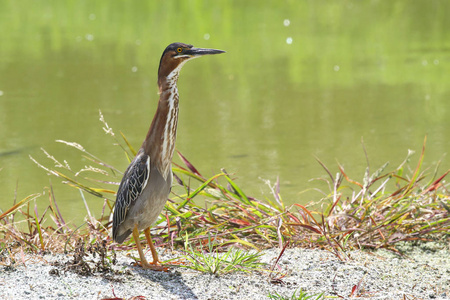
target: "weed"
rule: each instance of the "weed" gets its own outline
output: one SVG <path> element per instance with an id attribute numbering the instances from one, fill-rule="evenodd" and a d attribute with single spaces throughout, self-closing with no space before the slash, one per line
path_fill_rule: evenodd
<path id="1" fill-rule="evenodd" d="M 181 267 L 183 267 L 207 273 L 219 275 L 230 273 L 238 271 L 247 272 L 254 270 L 260 269 L 262 265 L 259 261 L 261 254 L 247 252 L 240 249 L 234 250 L 230 248 L 224 253 L 219 253 L 215 240 L 212 240 L 210 234 L 208 237 L 207 251 L 202 250 L 203 247 L 199 247 L 201 250 L 196 250 L 189 242 L 187 236 L 185 243 L 185 253 L 184 258 L 190 263 Z"/>
<path id="2" fill-rule="evenodd" d="M 275 267 L 278 267 L 278 263 L 285 251 L 289 244 L 289 240 L 284 246 L 270 269 L 269 278 L 269 282 L 273 284 L 285 284 L 285 281 L 284 283 L 283 279 L 287 274 L 280 271 L 275 271 Z"/>
<path id="3" fill-rule="evenodd" d="M 385 248 L 397 252 L 396 243 L 403 241 L 420 241 L 432 238 L 448 240 L 450 229 L 450 194 L 445 179 L 450 170 L 438 175 L 437 166 L 435 171 L 421 170 L 425 152 L 425 142 L 416 167 L 410 170 L 409 166 L 413 153 L 409 152 L 405 160 L 394 170 L 386 171 L 387 163 L 372 173 L 369 166 L 360 182 L 350 178 L 342 166 L 338 165 L 338 171 L 335 177 L 323 163 L 319 161 L 329 178 L 320 178 L 328 183 L 329 191 L 321 191 L 323 196 L 306 205 L 296 203 L 286 207 L 280 194 L 279 180 L 270 187 L 274 198 L 258 199 L 247 194 L 237 184 L 232 175 L 224 170 L 210 177 L 206 177 L 186 158 L 178 152 L 181 163 L 174 163 L 173 169 L 175 182 L 179 184 L 181 192 L 171 197 L 152 231 L 152 235 L 159 247 L 182 248 L 187 240 L 198 245 L 198 251 L 187 247 L 186 254 L 195 262 L 197 257 L 204 257 L 205 261 L 212 259 L 210 272 L 219 272 L 217 265 L 233 259 L 244 261 L 248 254 L 226 252 L 224 257 L 217 257 L 219 247 L 210 252 L 210 236 L 214 236 L 214 242 L 223 250 L 232 245 L 260 250 L 266 248 L 281 247 L 289 240 L 291 246 L 316 247 L 327 249 L 343 260 L 348 259 L 346 252 L 352 249 L 366 249 Z M 37 165 L 69 185 L 91 194 L 103 201 L 103 209 L 100 218 L 96 219 L 92 217 L 83 194 L 81 196 L 88 212 L 87 225 L 76 228 L 67 224 L 60 212 L 51 186 L 42 194 L 35 194 L 13 203 L 12 207 L 0 214 L 0 238 L 6 242 L 15 242 L 32 252 L 75 250 L 77 239 L 91 240 L 93 235 L 96 239 L 109 241 L 110 218 L 114 204 L 114 197 L 121 174 L 116 168 L 92 154 L 77 143 L 58 141 L 81 152 L 81 157 L 88 160 L 91 164 L 76 172 L 66 160 L 56 158 L 43 149 L 52 166 L 45 166 L 33 158 Z M 119 139 L 100 114 L 105 132 L 113 138 L 113 142 L 129 161 L 136 153 L 122 133 Z M 50 205 L 42 212 L 31 206 L 31 201 L 39 201 L 47 193 Z M 122 245 L 112 244 L 108 247 L 118 250 L 127 250 L 135 246 L 131 238 Z M 50 218 L 53 226 L 44 226 L 44 220 Z M 19 227 L 18 216 L 22 220 Z"/>
<path id="4" fill-rule="evenodd" d="M 271 299 L 280 300 L 310 300 L 315 300 L 324 299 L 323 293 L 316 295 L 318 294 L 313 295 L 309 295 L 301 289 L 299 291 L 295 290 L 291 296 L 286 297 L 281 295 L 276 292 L 273 294 L 269 293 L 268 297 Z"/>
<path id="5" fill-rule="evenodd" d="M 52 264 L 57 268 L 50 270 L 50 274 L 59 276 L 60 271 L 70 271 L 83 276 L 91 276 L 97 274 L 110 275 L 114 275 L 120 272 L 114 270 L 112 266 L 116 264 L 116 254 L 114 250 L 109 255 L 107 248 L 107 244 L 106 240 L 100 241 L 96 240 L 86 245 L 85 241 L 81 238 L 79 238 L 73 252 L 72 259 L 64 263 L 57 262 Z M 106 279 L 115 280 L 112 276 L 104 276 Z"/>

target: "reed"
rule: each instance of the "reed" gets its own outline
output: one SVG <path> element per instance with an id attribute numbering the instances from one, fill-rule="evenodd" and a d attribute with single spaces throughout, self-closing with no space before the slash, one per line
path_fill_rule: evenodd
<path id="1" fill-rule="evenodd" d="M 306 205 L 300 204 L 286 205 L 282 200 L 279 181 L 271 186 L 272 198 L 258 199 L 245 193 L 233 176 L 224 169 L 211 176 L 204 176 L 188 159 L 178 152 L 182 164 L 173 164 L 174 182 L 181 187 L 182 193 L 172 195 L 152 231 L 157 246 L 175 249 L 185 249 L 188 258 L 203 256 L 203 249 L 213 253 L 215 248 L 227 251 L 228 246 L 259 250 L 272 247 L 282 248 L 288 242 L 291 247 L 310 247 L 327 249 L 343 260 L 348 259 L 346 252 L 353 249 L 369 249 L 384 248 L 397 251 L 396 244 L 403 241 L 419 241 L 433 239 L 449 240 L 450 234 L 450 193 L 444 180 L 450 170 L 440 173 L 422 169 L 425 150 L 425 142 L 416 166 L 409 172 L 412 153 L 394 170 L 386 171 L 387 163 L 372 173 L 368 167 L 363 178 L 358 181 L 350 178 L 342 166 L 337 166 L 338 171 L 334 177 L 331 171 L 318 160 L 328 177 L 321 178 L 328 183 L 328 191 L 322 191 L 321 197 Z M 34 252 L 50 252 L 74 251 L 82 239 L 88 244 L 94 240 L 105 241 L 108 250 L 127 250 L 133 248 L 132 238 L 121 245 L 114 244 L 108 234 L 111 225 L 110 218 L 114 204 L 114 196 L 122 174 L 119 170 L 92 154 L 77 143 L 58 141 L 81 152 L 82 158 L 88 159 L 91 165 L 77 171 L 72 170 L 68 162 L 59 160 L 42 149 L 49 160 L 45 164 L 31 158 L 39 167 L 66 184 L 79 189 L 87 211 L 86 222 L 80 226 L 68 225 L 61 214 L 51 186 L 44 193 L 48 198 L 48 207 L 41 213 L 33 202 L 42 200 L 43 194 L 34 194 L 14 203 L 0 214 L 0 258 L 18 247 Z M 105 133 L 111 137 L 115 146 L 130 160 L 136 152 L 122 133 L 118 137 L 108 125 L 100 111 L 100 117 Z M 84 196 L 85 191 L 104 201 L 100 219 L 93 218 Z M 187 246 L 186 241 L 196 246 L 196 250 Z M 211 236 L 214 237 L 214 249 L 211 249 Z"/>

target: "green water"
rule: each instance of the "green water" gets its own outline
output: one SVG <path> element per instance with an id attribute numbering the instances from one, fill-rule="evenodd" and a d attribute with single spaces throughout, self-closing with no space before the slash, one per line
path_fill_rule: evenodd
<path id="1" fill-rule="evenodd" d="M 16 191 L 18 200 L 49 185 L 49 177 L 29 159 L 29 155 L 48 165 L 52 164 L 41 151 L 41 146 L 61 160 L 66 159 L 75 170 L 89 163 L 80 159 L 80 153 L 54 142 L 59 139 L 80 143 L 92 153 L 123 171 L 128 164 L 124 156 L 104 133 L 97 112 L 102 111 L 110 126 L 117 132 L 122 131 L 136 148 L 143 140 L 156 107 L 157 98 L 156 73 L 161 53 L 169 43 L 176 41 L 225 50 L 226 54 L 194 60 L 184 67 L 179 81 L 180 113 L 177 147 L 207 177 L 224 167 L 235 174 L 238 183 L 246 193 L 261 198 L 269 192 L 262 178 L 274 182 L 279 175 L 283 199 L 289 203 L 319 200 L 318 192 L 300 193 L 306 189 L 325 186 L 308 180 L 325 175 L 313 156 L 319 157 L 335 174 L 337 159 L 353 179 L 361 180 L 367 163 L 360 143 L 363 138 L 373 170 L 390 160 L 389 171 L 400 164 L 409 149 L 416 150 L 416 161 L 425 136 L 429 136 L 424 167 L 433 166 L 450 148 L 450 17 L 450 2 L 426 0 L 404 1 L 228 1 L 104 1 L 0 1 L 0 190 L 0 209 L 6 209 L 12 204 Z M 52 178 L 55 195 L 64 214 L 77 221 L 86 214 L 78 192 Z M 88 196 L 92 210 L 98 210 L 103 202 Z M 449 169 L 450 160 L 444 156 L 441 170 Z M 47 195 L 37 200 L 45 206 Z"/>

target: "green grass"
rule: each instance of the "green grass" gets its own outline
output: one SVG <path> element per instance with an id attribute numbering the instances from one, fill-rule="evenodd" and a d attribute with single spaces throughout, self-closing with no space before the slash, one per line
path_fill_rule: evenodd
<path id="1" fill-rule="evenodd" d="M 275 292 L 274 294 L 270 293 L 268 294 L 269 299 L 282 300 L 315 300 L 324 299 L 323 293 L 316 295 L 309 295 L 301 289 L 299 291 L 295 290 L 291 296 L 286 297 L 279 294 Z"/>
<path id="2" fill-rule="evenodd" d="M 288 241 L 290 246 L 309 247 L 327 249 L 344 261 L 348 258 L 346 252 L 353 249 L 369 249 L 384 248 L 397 251 L 396 244 L 400 242 L 433 239 L 449 240 L 450 224 L 450 196 L 445 179 L 449 172 L 438 173 L 438 165 L 435 170 L 422 170 L 422 164 L 425 153 L 425 144 L 417 162 L 413 165 L 411 152 L 397 168 L 386 172 L 387 164 L 372 173 L 368 167 L 365 176 L 359 181 L 350 178 L 340 165 L 336 176 L 319 161 L 328 176 L 321 179 L 328 183 L 329 190 L 324 192 L 308 205 L 297 204 L 285 205 L 280 194 L 279 182 L 271 186 L 272 198 L 258 199 L 245 193 L 230 174 L 223 170 L 212 176 L 205 176 L 186 158 L 178 152 L 181 164 L 173 164 L 174 183 L 179 185 L 181 193 L 173 194 L 151 232 L 158 247 L 184 250 L 190 265 L 199 270 L 212 273 L 227 273 L 248 261 L 250 267 L 258 261 L 247 252 L 227 252 L 227 247 L 237 245 L 241 248 L 259 250 L 272 247 L 282 248 Z M 54 251 L 52 252 L 73 251 L 79 238 L 84 239 L 88 245 L 93 239 L 106 241 L 108 250 L 129 250 L 135 246 L 132 238 L 120 245 L 113 243 L 108 235 L 111 225 L 110 220 L 121 171 L 87 151 L 80 144 L 58 141 L 81 152 L 81 159 L 88 159 L 91 165 L 75 172 L 64 159 L 58 159 L 44 151 L 48 158 L 47 163 L 34 162 L 49 174 L 80 190 L 88 215 L 86 223 L 78 227 L 67 224 L 59 209 L 51 186 L 45 193 L 50 203 L 44 211 L 39 212 L 36 205 L 32 206 L 32 200 L 43 201 L 44 196 L 36 194 L 14 202 L 9 209 L 0 212 L 0 237 L 2 249 L 14 249 L 20 247 L 35 252 Z M 136 152 L 121 133 L 118 137 L 100 114 L 104 130 L 111 138 L 117 150 L 123 152 L 129 161 Z M 99 219 L 93 218 L 83 195 L 85 191 L 103 200 L 103 209 Z M 186 247 L 187 241 L 196 247 Z"/>
<path id="3" fill-rule="evenodd" d="M 244 272 L 250 272 L 256 270 L 261 270 L 263 264 L 259 262 L 261 254 L 245 251 L 241 249 L 236 249 L 228 248 L 228 250 L 222 253 L 218 251 L 219 249 L 215 243 L 215 239 L 211 239 L 211 236 L 208 236 L 208 241 L 206 245 L 208 249 L 203 251 L 203 245 L 193 246 L 186 237 L 185 248 L 185 255 L 183 256 L 189 263 L 181 266 L 191 269 L 206 273 L 220 275 L 239 271 Z"/>

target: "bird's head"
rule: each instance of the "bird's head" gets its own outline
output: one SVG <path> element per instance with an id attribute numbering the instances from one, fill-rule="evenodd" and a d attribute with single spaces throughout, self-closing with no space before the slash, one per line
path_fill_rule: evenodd
<path id="1" fill-rule="evenodd" d="M 173 43 L 167 46 L 162 55 L 160 62 L 158 74 L 158 78 L 165 77 L 174 76 L 178 76 L 179 71 L 186 61 L 202 56 L 207 55 L 217 54 L 224 53 L 225 51 L 213 49 L 196 48 L 191 45 L 182 43 Z"/>

